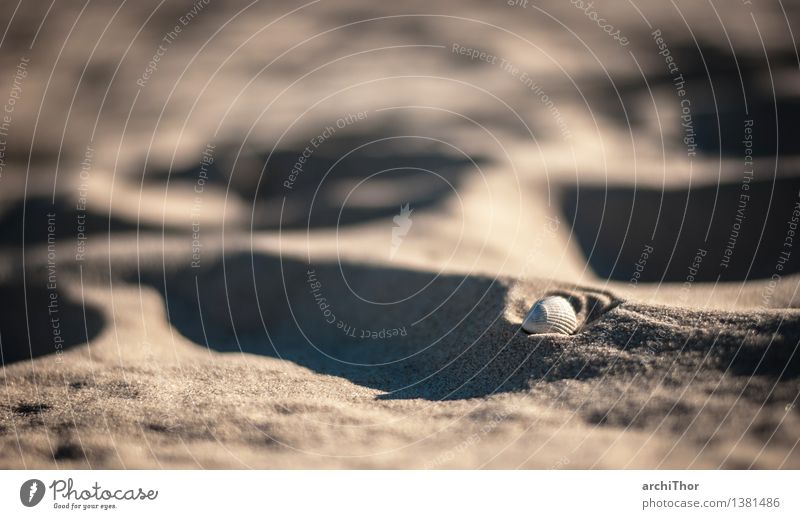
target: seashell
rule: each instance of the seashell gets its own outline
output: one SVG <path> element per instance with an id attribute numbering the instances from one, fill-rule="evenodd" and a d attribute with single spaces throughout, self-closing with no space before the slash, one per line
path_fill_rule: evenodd
<path id="1" fill-rule="evenodd" d="M 541 333 L 555 333 L 568 335 L 574 333 L 578 325 L 577 317 L 574 309 L 566 298 L 559 296 L 548 296 L 536 302 L 526 316 L 522 325 L 523 330 L 530 334 Z"/>

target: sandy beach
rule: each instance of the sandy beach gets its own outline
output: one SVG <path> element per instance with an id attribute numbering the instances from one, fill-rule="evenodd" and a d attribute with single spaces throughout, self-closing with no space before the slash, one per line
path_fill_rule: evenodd
<path id="1" fill-rule="evenodd" d="M 711 2 L 551 2 L 257 2 L 203 0 L 166 2 L 8 3 L 0 7 L 0 101 L 5 119 L 0 118 L 0 468 L 384 468 L 687 469 L 800 468 L 800 68 L 796 40 L 799 6 L 785 1 L 716 5 Z M 531 305 L 549 294 L 565 297 L 577 314 L 578 330 L 572 335 L 527 334 L 520 328 Z"/>

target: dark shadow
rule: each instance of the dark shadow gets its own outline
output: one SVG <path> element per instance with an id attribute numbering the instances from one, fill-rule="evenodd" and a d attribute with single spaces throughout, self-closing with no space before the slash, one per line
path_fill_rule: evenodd
<path id="1" fill-rule="evenodd" d="M 736 183 L 667 190 L 613 186 L 575 186 L 564 190 L 562 200 L 563 212 L 572 224 L 574 234 L 589 263 L 599 277 L 625 281 L 635 277 L 638 282 L 685 282 L 692 268 L 694 281 L 739 281 L 748 279 L 769 278 L 774 274 L 786 275 L 800 271 L 800 255 L 785 245 L 800 191 L 800 178 L 782 178 L 775 181 L 751 182 L 744 191 L 741 183 Z M 797 232 L 797 218 L 792 231 Z"/>
<path id="2" fill-rule="evenodd" d="M 21 200 L 0 215 L 0 244 L 7 246 L 25 246 L 47 242 L 51 238 L 57 240 L 72 240 L 71 247 L 81 231 L 85 234 L 87 240 L 107 239 L 109 233 L 143 230 L 156 230 L 155 227 L 101 214 L 90 211 L 79 210 L 75 202 L 64 197 L 57 197 L 54 203 L 49 197 L 29 198 L 24 204 Z"/>
<path id="3" fill-rule="evenodd" d="M 795 75 L 797 68 L 796 58 L 791 52 L 781 51 L 771 52 L 768 63 L 765 56 L 742 53 L 732 54 L 731 49 L 700 42 L 704 63 L 696 46 L 677 47 L 675 57 L 687 82 L 687 96 L 692 102 L 692 122 L 699 151 L 711 155 L 719 155 L 744 158 L 745 120 L 753 121 L 747 125 L 752 127 L 752 156 L 786 156 L 800 153 L 800 100 L 773 92 L 769 75 L 788 70 Z M 777 76 L 772 81 L 781 81 Z"/>
<path id="4" fill-rule="evenodd" d="M 239 143 L 217 146 L 213 152 L 213 163 L 203 164 L 200 156 L 197 165 L 181 170 L 155 170 L 146 172 L 144 178 L 146 183 L 164 183 L 168 176 L 171 189 L 194 189 L 200 178 L 204 186 L 215 186 L 223 192 L 230 186 L 230 195 L 238 195 L 246 207 L 254 206 L 253 226 L 258 229 L 274 229 L 281 225 L 285 229 L 332 227 L 355 224 L 396 215 L 402 205 L 409 204 L 412 209 L 423 209 L 453 195 L 466 175 L 479 174 L 478 167 L 487 162 L 485 157 L 461 155 L 455 150 L 425 137 L 398 136 L 387 129 L 378 129 L 365 133 L 347 132 L 330 123 L 328 137 L 318 139 L 318 134 L 309 134 L 300 146 L 278 149 L 269 156 L 269 150 L 254 150 L 246 146 L 239 152 Z"/>
<path id="5" fill-rule="evenodd" d="M 222 262 L 200 269 L 187 269 L 166 276 L 142 277 L 165 295 L 171 324 L 190 340 L 218 351 L 248 353 L 283 358 L 323 374 L 344 377 L 357 384 L 386 391 L 382 398 L 422 398 L 430 400 L 468 398 L 527 388 L 532 380 L 593 377 L 603 369 L 601 364 L 590 366 L 577 362 L 557 362 L 570 339 L 547 335 L 531 339 L 504 317 L 508 281 L 474 276 L 436 276 L 432 273 L 350 264 L 328 263 L 310 266 L 301 261 L 258 255 L 254 259 L 254 271 L 249 254 L 228 257 L 224 268 Z M 406 299 L 395 304 L 373 304 L 365 300 L 381 303 Z"/>
<path id="6" fill-rule="evenodd" d="M 0 351 L 3 365 L 36 358 L 41 356 L 58 354 L 74 346 L 86 343 L 98 335 L 103 327 L 104 321 L 100 311 L 90 306 L 84 307 L 61 290 L 51 290 L 47 288 L 45 279 L 38 279 L 34 282 L 28 282 L 26 290 L 21 283 L 4 284 L 0 285 L 0 300 L 7 302 L 0 314 Z"/>
<path id="7" fill-rule="evenodd" d="M 615 313 L 615 319 L 598 323 L 595 331 L 604 333 L 612 345 L 643 357 L 647 356 L 652 368 L 659 366 L 666 370 L 677 369 L 682 366 L 691 370 L 712 369 L 743 377 L 764 376 L 770 379 L 795 379 L 800 377 L 800 318 L 787 315 L 784 311 L 739 313 L 702 311 L 690 312 L 678 309 L 626 303 Z M 755 399 L 763 404 L 764 394 L 756 394 Z M 622 362 L 620 369 L 629 369 Z"/>
<path id="8" fill-rule="evenodd" d="M 771 51 L 768 64 L 764 56 L 741 52 L 734 55 L 730 49 L 702 40 L 697 44 L 672 39 L 667 35 L 671 56 L 678 67 L 678 73 L 670 73 L 661 55 L 647 73 L 647 83 L 641 78 L 614 78 L 614 86 L 605 78 L 587 80 L 586 92 L 592 107 L 620 126 L 631 127 L 634 132 L 643 126 L 642 106 L 648 114 L 653 110 L 649 91 L 666 93 L 677 108 L 673 112 L 676 118 L 666 118 L 662 115 L 661 123 L 668 127 L 681 128 L 675 135 L 676 141 L 666 143 L 669 147 L 687 150 L 683 138 L 690 134 L 697 145 L 697 153 L 709 156 L 744 157 L 745 120 L 752 121 L 753 156 L 775 156 L 779 147 L 781 156 L 800 154 L 800 100 L 773 91 L 769 81 L 771 73 L 779 83 L 781 73 L 796 74 L 797 62 L 792 51 L 779 50 Z M 680 119 L 683 100 L 688 102 L 690 122 Z M 642 34 L 641 40 L 652 42 L 651 34 Z M 678 85 L 686 92 L 682 97 L 678 93 Z M 687 128 L 680 126 L 686 121 Z"/>
<path id="9" fill-rule="evenodd" d="M 323 374 L 346 378 L 356 384 L 384 391 L 381 399 L 461 399 L 529 389 L 535 382 L 568 379 L 589 380 L 609 374 L 639 373 L 644 359 L 665 370 L 674 368 L 677 354 L 688 369 L 707 367 L 741 376 L 759 375 L 797 377 L 800 362 L 793 352 L 799 339 L 797 321 L 786 321 L 784 315 L 745 316 L 722 312 L 675 313 L 685 327 L 663 319 L 674 311 L 625 303 L 587 289 L 565 287 L 547 292 L 568 296 L 587 324 L 574 336 L 541 335 L 527 336 L 507 316 L 507 305 L 524 305 L 524 301 L 507 302 L 511 282 L 475 276 L 435 276 L 431 273 L 353 264 L 308 264 L 297 260 L 261 255 L 240 254 L 201 268 L 143 276 L 142 280 L 159 290 L 167 302 L 170 324 L 191 341 L 221 352 L 254 354 L 284 359 Z M 533 299 L 543 296 L 532 285 L 525 290 Z M 641 348 L 658 349 L 646 354 L 630 355 Z"/>

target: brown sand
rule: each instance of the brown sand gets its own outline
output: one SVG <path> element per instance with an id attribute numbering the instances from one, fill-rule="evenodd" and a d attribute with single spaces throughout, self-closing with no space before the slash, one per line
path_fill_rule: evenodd
<path id="1" fill-rule="evenodd" d="M 628 3 L 597 2 L 599 10 L 632 40 L 625 50 L 569 3 L 523 8 L 481 2 L 321 3 L 274 21 L 299 5 L 273 1 L 236 15 L 246 2 L 206 5 L 170 44 L 149 79 L 136 85 L 159 43 L 193 3 L 170 2 L 144 24 L 153 6 L 93 4 L 86 10 L 58 3 L 29 48 L 47 7 L 27 6 L 16 14 L 3 45 L 4 93 L 22 56 L 31 61 L 14 114 L 0 185 L 2 392 L 0 399 L 0 467 L 466 468 L 800 468 L 800 304 L 800 251 L 781 258 L 798 198 L 797 145 L 786 140 L 776 163 L 770 71 L 790 136 L 800 90 L 794 53 L 780 6 L 753 6 L 764 48 L 745 9 L 719 13 L 745 74 L 758 140 L 749 204 L 728 264 L 722 268 L 741 193 L 743 149 L 739 76 L 720 24 L 708 4 L 651 2 Z M 569 297 L 582 325 L 574 336 L 527 336 L 518 329 L 530 304 L 548 293 Z M 689 83 L 700 151 L 688 161 L 674 89 L 642 16 L 663 34 Z M 451 52 L 454 43 L 504 58 L 548 94 L 569 126 L 568 140 L 542 97 L 500 65 Z M 393 219 L 406 202 L 413 209 L 409 231 L 392 252 Z M 284 184 L 306 145 L 314 149 L 289 190 Z M 699 249 L 706 251 L 695 274 L 689 274 Z M 208 142 L 215 163 L 200 165 Z M 691 37 L 703 42 L 704 67 Z M 309 143 L 333 126 L 318 148 Z M 715 74 L 713 97 L 704 75 Z M 718 144 L 716 112 L 724 119 Z M 648 76 L 646 86 L 630 53 Z"/>

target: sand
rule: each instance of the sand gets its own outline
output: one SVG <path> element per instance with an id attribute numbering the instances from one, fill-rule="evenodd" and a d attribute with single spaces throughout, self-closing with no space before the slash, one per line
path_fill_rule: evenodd
<path id="1" fill-rule="evenodd" d="M 2 7 L 3 21 L 12 20 L 3 42 L 0 94 L 17 91 L 0 178 L 0 352 L 0 467 L 11 468 L 800 468 L 800 253 L 794 247 L 800 186 L 797 174 L 798 61 L 786 25 L 798 17 L 795 6 L 761 5 L 725 9 L 689 2 L 600 3 L 597 7 L 630 41 L 625 47 L 569 2 L 512 7 L 503 2 L 406 2 L 402 5 L 324 1 L 287 14 L 301 4 L 225 2 L 118 5 L 47 6 Z M 519 326 L 535 300 L 553 294 L 565 296 L 578 312 L 579 330 L 575 335 L 526 335 Z M 696 147 L 688 149 L 673 77 L 651 34 L 659 28 L 686 81 Z M 754 146 L 745 144 L 751 119 Z"/>

